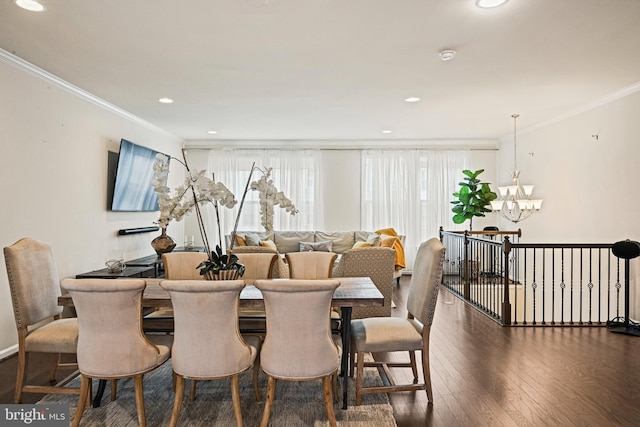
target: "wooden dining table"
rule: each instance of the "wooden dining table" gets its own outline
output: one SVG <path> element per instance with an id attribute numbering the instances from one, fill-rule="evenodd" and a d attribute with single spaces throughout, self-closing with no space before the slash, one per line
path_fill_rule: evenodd
<path id="1" fill-rule="evenodd" d="M 348 378 L 350 338 L 350 326 L 353 307 L 374 306 L 384 306 L 384 297 L 369 277 L 341 277 L 335 279 L 339 281 L 340 285 L 334 292 L 331 305 L 340 309 L 341 315 L 341 335 L 343 348 L 341 362 L 341 375 L 343 378 L 343 409 L 347 409 L 348 391 Z M 143 293 L 142 304 L 144 308 L 168 308 L 172 307 L 170 296 L 159 284 L 163 279 L 145 279 L 147 285 Z M 262 293 L 248 280 L 246 285 L 241 292 L 239 304 L 240 308 L 265 308 Z M 73 300 L 69 294 L 65 293 L 58 298 L 58 305 L 73 307 Z M 94 406 L 98 406 L 107 381 L 101 381 L 94 402 Z M 275 279 L 279 280 L 289 280 L 287 279 Z"/>

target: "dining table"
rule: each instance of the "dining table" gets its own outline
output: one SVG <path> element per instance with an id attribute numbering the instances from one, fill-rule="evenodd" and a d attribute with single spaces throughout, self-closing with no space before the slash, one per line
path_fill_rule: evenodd
<path id="1" fill-rule="evenodd" d="M 340 327 L 343 351 L 342 351 L 340 375 L 343 381 L 343 409 L 348 409 L 348 393 L 350 334 L 350 326 L 353 307 L 384 306 L 384 296 L 369 277 L 339 277 L 334 279 L 339 281 L 340 285 L 334 292 L 331 305 L 340 309 L 341 316 Z M 172 308 L 171 300 L 168 292 L 161 287 L 160 282 L 164 279 L 147 278 L 142 301 L 143 308 Z M 246 285 L 241 291 L 239 301 L 239 308 L 259 308 L 264 309 L 264 300 L 261 292 L 253 285 L 253 281 L 246 280 Z M 94 408 L 100 405 L 100 401 L 107 381 L 101 380 L 93 404 Z M 63 293 L 58 299 L 58 305 L 72 307 L 73 301 L 69 293 Z M 278 280 L 289 280 L 287 279 L 274 279 Z"/>

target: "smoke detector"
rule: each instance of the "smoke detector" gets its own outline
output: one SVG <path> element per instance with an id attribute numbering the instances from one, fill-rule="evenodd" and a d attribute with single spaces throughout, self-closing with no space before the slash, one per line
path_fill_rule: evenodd
<path id="1" fill-rule="evenodd" d="M 448 61 L 454 58 L 456 51 L 451 49 L 445 49 L 439 53 L 440 58 L 444 61 Z"/>

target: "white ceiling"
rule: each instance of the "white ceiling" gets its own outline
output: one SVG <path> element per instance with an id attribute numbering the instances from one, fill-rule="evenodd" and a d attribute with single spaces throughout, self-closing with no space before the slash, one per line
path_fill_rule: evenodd
<path id="1" fill-rule="evenodd" d="M 512 127 L 511 113 L 520 113 L 518 128 L 523 129 L 552 121 L 616 93 L 634 90 L 640 83 L 640 0 L 511 0 L 503 7 L 489 10 L 476 8 L 473 0 L 339 0 L 41 0 L 47 9 L 38 14 L 15 7 L 12 0 L 1 0 L 0 5 L 0 48 L 5 50 L 145 120 L 187 140 L 223 139 L 294 140 L 425 140 L 494 139 L 510 134 Z M 454 59 L 444 63 L 437 54 L 446 47 L 458 51 Z M 157 99 L 165 96 L 175 99 L 174 105 L 158 104 Z M 414 105 L 402 101 L 411 95 L 423 99 Z M 206 132 L 212 129 L 219 131 L 214 138 Z M 388 135 L 380 134 L 384 128 L 394 131 Z"/>

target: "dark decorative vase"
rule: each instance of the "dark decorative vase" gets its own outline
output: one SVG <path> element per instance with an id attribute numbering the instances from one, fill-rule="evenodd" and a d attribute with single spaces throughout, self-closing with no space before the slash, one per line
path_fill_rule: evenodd
<path id="1" fill-rule="evenodd" d="M 176 242 L 171 237 L 166 234 L 166 227 L 161 229 L 162 231 L 161 235 L 157 237 L 152 240 L 151 245 L 159 257 L 161 257 L 163 253 L 168 253 L 172 251 L 176 246 Z"/>

